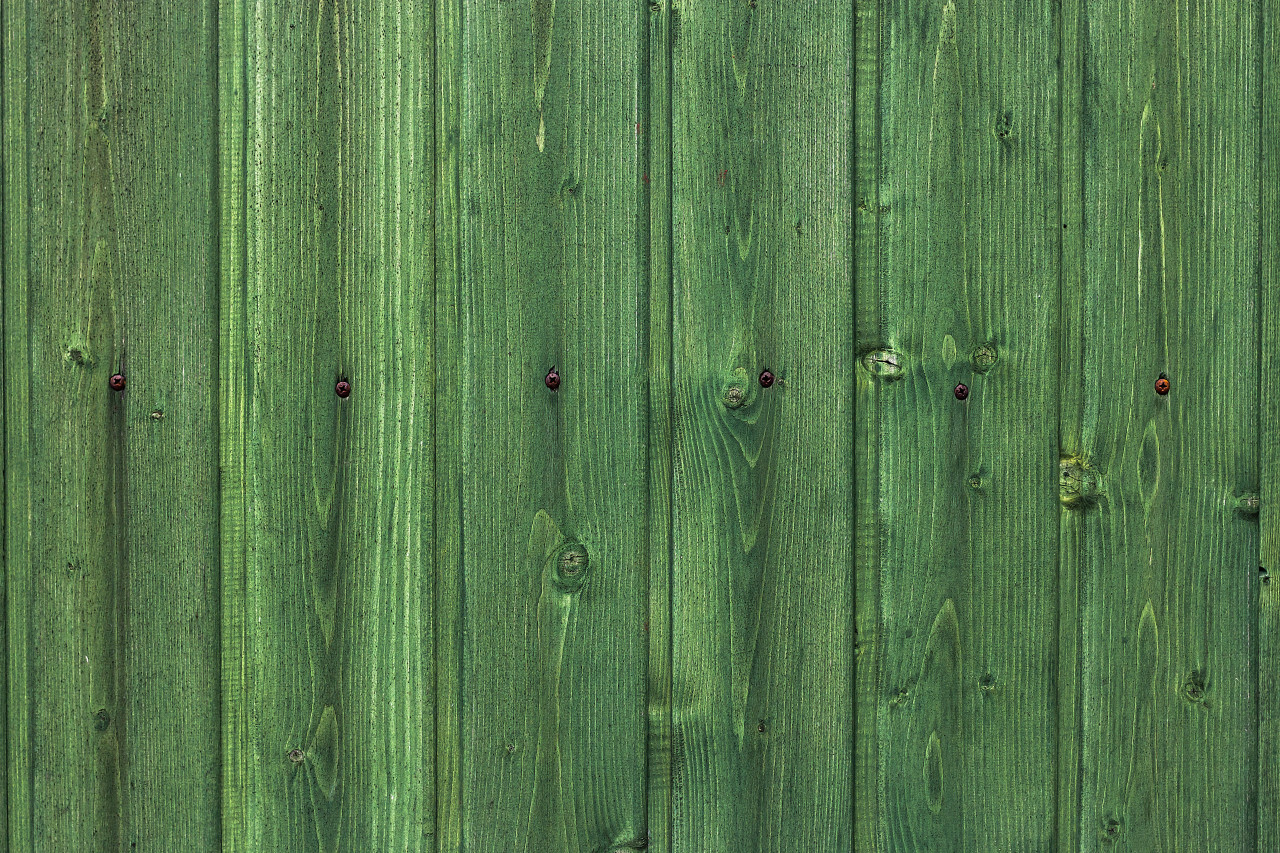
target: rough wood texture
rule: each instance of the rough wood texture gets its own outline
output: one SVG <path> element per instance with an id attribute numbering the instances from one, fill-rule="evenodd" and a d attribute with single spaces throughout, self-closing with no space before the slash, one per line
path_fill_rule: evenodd
<path id="1" fill-rule="evenodd" d="M 282 0 L 251 5 L 229 0 L 222 6 L 223 304 L 224 615 L 225 849 L 246 851 L 419 850 L 434 836 L 432 503 L 434 80 L 430 50 L 434 11 L 430 4 L 366 2 L 299 5 Z M 351 382 L 348 399 L 334 393 L 339 379 Z"/>
<path id="2" fill-rule="evenodd" d="M 218 845 L 218 665 L 216 349 L 217 332 L 214 11 L 210 3 L 133 8 L 129 3 L 4 4 L 5 365 L 9 716 L 9 847 L 22 851 L 211 850 Z M 107 378 L 119 370 L 128 377 L 125 391 L 110 390 Z"/>
<path id="3" fill-rule="evenodd" d="M 1280 408 L 1267 380 L 1280 375 L 1280 5 L 1274 0 L 1262 0 L 1261 65 L 1262 108 L 1260 134 L 1259 218 L 1261 261 L 1261 351 L 1259 383 L 1261 415 L 1260 550 L 1257 586 L 1257 657 L 1254 663 L 1258 694 L 1258 780 L 1256 810 L 1258 850 L 1280 849 L 1280 745 L 1280 623 L 1280 521 Z"/>
<path id="4" fill-rule="evenodd" d="M 222 0 L 192 3 L 0 0 L 2 562 L 0 851 L 535 852 L 1274 850 L 1280 847 L 1280 509 L 1280 413 L 1265 382 L 1280 371 L 1280 0 L 654 0 L 622 5 L 586 0 Z"/>
<path id="5" fill-rule="evenodd" d="M 438 525 L 443 551 L 440 637 L 458 646 L 441 646 L 442 737 L 438 741 L 442 781 L 440 812 L 443 849 L 523 851 L 604 850 L 645 845 L 648 583 L 654 534 L 649 530 L 649 229 L 640 70 L 649 50 L 647 4 L 624 7 L 581 0 L 477 1 L 447 6 L 440 16 L 442 182 L 438 290 L 443 435 L 437 458 L 443 491 Z M 554 366 L 561 383 L 552 391 L 543 379 Z"/>
<path id="6" fill-rule="evenodd" d="M 1059 208 L 1056 140 L 1059 130 L 1055 3 L 909 2 L 883 11 L 879 184 L 879 328 L 859 343 L 865 369 L 879 386 L 872 434 L 878 463 L 877 519 L 880 625 L 875 658 L 861 650 L 860 664 L 878 668 L 877 706 L 865 712 L 877 721 L 881 814 L 877 838 L 885 849 L 1048 849 L 1053 840 L 1056 712 L 1054 706 L 1058 552 L 1056 420 Z"/>
<path id="7" fill-rule="evenodd" d="M 1065 295 L 1088 305 L 1083 327 L 1083 430 L 1080 442 L 1086 488 L 1080 569 L 1082 736 L 1080 839 L 1082 849 L 1181 850 L 1255 850 L 1256 732 L 1254 598 L 1258 583 L 1257 519 L 1240 500 L 1258 489 L 1258 301 L 1259 3 L 1089 0 L 1083 7 L 1083 290 Z M 1167 373 L 1171 392 L 1160 397 L 1152 386 Z"/>
<path id="8" fill-rule="evenodd" d="M 852 843 L 853 682 L 853 484 L 852 148 L 853 2 L 826 0 L 803 6 L 717 0 L 677 6 L 672 28 L 674 341 L 673 346 L 673 677 L 674 845 L 676 850 L 839 850 Z M 766 368 L 778 379 L 767 389 L 757 379 Z"/>

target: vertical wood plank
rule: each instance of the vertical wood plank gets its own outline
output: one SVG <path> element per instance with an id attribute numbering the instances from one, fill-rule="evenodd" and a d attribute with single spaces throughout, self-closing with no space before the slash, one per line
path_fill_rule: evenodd
<path id="1" fill-rule="evenodd" d="M 1051 849 L 1055 844 L 1056 647 L 1058 642 L 1057 357 L 1060 222 L 1058 138 L 1060 126 L 1057 2 L 923 0 L 883 7 L 880 189 L 882 334 L 871 343 L 897 364 L 881 381 L 877 411 L 881 688 L 878 724 L 882 806 L 881 845 L 887 849 Z"/>
<path id="2" fill-rule="evenodd" d="M 1258 487 L 1259 287 L 1258 275 L 1259 9 L 1258 2 L 1087 0 L 1083 18 L 1084 274 L 1083 435 L 1080 474 L 1097 488 L 1085 513 L 1081 566 L 1083 779 L 1080 838 L 1084 850 L 1257 849 L 1254 595 L 1258 586 L 1258 528 L 1252 505 Z M 1167 397 L 1153 390 L 1161 374 L 1171 383 Z"/>
<path id="3" fill-rule="evenodd" d="M 2 546 L 4 554 L 4 642 L 6 775 L 4 780 L 5 844 L 13 850 L 34 850 L 34 801 L 31 781 L 32 761 L 32 734 L 31 673 L 28 655 L 31 646 L 30 613 L 10 613 L 10 604 L 29 600 L 31 575 L 27 568 L 30 558 L 32 482 L 30 428 L 31 379 L 29 353 L 29 230 L 28 87 L 29 72 L 26 4 L 0 3 L 0 126 L 3 214 L 0 236 L 0 339 L 3 379 L 2 407 L 4 412 L 4 517 Z"/>
<path id="4" fill-rule="evenodd" d="M 458 704 L 439 752 L 460 775 L 441 796 L 451 840 L 470 850 L 528 851 L 640 847 L 645 837 L 648 616 L 651 558 L 649 437 L 650 367 L 648 345 L 650 299 L 641 71 L 649 49 L 647 3 L 623 8 L 576 0 L 521 2 L 468 0 L 441 17 L 440 60 L 448 92 L 442 111 L 443 168 L 458 184 L 442 200 L 442 244 L 457 245 L 455 258 L 441 250 L 441 342 L 450 361 L 440 366 L 456 399 L 445 414 L 450 443 L 440 446 L 439 477 L 458 492 L 442 498 L 440 536 L 456 546 L 442 569 L 443 597 L 455 611 L 442 615 L 440 637 L 459 636 L 459 648 L 442 647 L 440 695 Z M 560 379 L 554 391 L 543 380 L 553 367 Z"/>
<path id="5" fill-rule="evenodd" d="M 462 27 L 464 0 L 436 0 L 434 50 L 437 81 L 434 123 L 436 131 L 436 237 L 433 347 L 436 391 L 433 423 L 435 502 L 434 506 L 435 710 L 436 799 L 434 806 L 437 832 L 435 850 L 444 853 L 463 850 L 462 776 L 463 594 L 462 414 L 468 403 L 462 371 L 462 240 L 461 181 L 464 156 L 460 132 L 464 92 Z"/>
<path id="6" fill-rule="evenodd" d="M 825 0 L 805 5 L 718 0 L 676 5 L 672 26 L 674 321 L 673 600 L 674 850 L 845 850 L 853 844 L 853 357 L 853 1 Z M 766 368 L 777 377 L 767 389 L 757 379 Z"/>
<path id="7" fill-rule="evenodd" d="M 142 7 L 105 0 L 93 3 L 5 4 L 5 345 L 8 601 L 10 632 L 11 843 L 22 850 L 215 850 L 219 842 L 219 716 L 216 370 L 215 22 L 211 3 Z M 127 377 L 125 390 L 109 389 L 107 378 L 118 371 Z"/>
<path id="8" fill-rule="evenodd" d="M 276 0 L 224 2 L 222 89 L 224 157 L 243 157 L 243 165 L 224 164 L 224 365 L 228 371 L 222 418 L 223 460 L 230 465 L 224 518 L 226 662 L 226 770 L 231 787 L 225 802 L 230 849 L 300 851 L 345 849 L 420 850 L 434 837 L 432 498 L 434 191 L 433 2 L 346 0 L 305 5 Z M 349 398 L 334 393 L 340 379 L 350 382 Z"/>
<path id="9" fill-rule="evenodd" d="M 1280 666 L 1280 579 L 1280 493 L 1280 407 L 1271 396 L 1259 396 L 1261 424 L 1260 552 L 1257 594 L 1257 658 L 1254 663 L 1257 681 L 1258 732 L 1257 850 L 1280 849 L 1280 823 L 1275 817 L 1280 811 Z M 1280 9 L 1274 0 L 1261 1 L 1261 80 L 1262 108 L 1260 134 L 1259 218 L 1261 261 L 1261 355 L 1259 383 L 1280 374 Z"/>
<path id="10" fill-rule="evenodd" d="M 1083 296 L 1083 238 L 1084 208 L 1082 120 L 1084 30 L 1081 0 L 1062 0 L 1060 24 L 1060 126 L 1059 131 L 1061 234 L 1058 394 L 1060 471 L 1058 627 L 1055 701 L 1057 714 L 1056 849 L 1080 851 L 1080 819 L 1082 775 L 1081 680 L 1083 671 L 1081 627 L 1082 559 L 1088 507 L 1093 503 L 1093 494 L 1082 494 L 1085 409 L 1084 389 L 1080 378 L 1086 369 L 1084 328 L 1090 308 Z"/>
<path id="11" fill-rule="evenodd" d="M 879 713 L 882 693 L 880 571 L 881 534 L 878 509 L 880 489 L 880 395 L 884 385 L 900 379 L 901 357 L 885 348 L 885 327 L 882 312 L 881 255 L 883 251 L 881 185 L 881 79 L 883 64 L 882 0 L 857 0 L 855 7 L 854 74 L 854 255 L 855 315 L 853 319 L 858 360 L 855 366 L 854 447 L 855 624 L 854 641 L 855 678 L 854 761 L 854 850 L 875 852 L 881 848 Z"/>
<path id="12" fill-rule="evenodd" d="M 672 171 L 672 27 L 675 11 L 672 0 L 655 0 L 649 3 L 648 54 L 641 84 L 643 114 L 648 114 L 640 136 L 646 167 L 641 179 L 644 191 L 640 197 L 648 212 L 649 290 L 649 445 L 649 507 L 650 529 L 649 571 L 648 735 L 647 794 L 648 848 L 652 853 L 673 853 L 672 828 L 673 813 L 672 636 L 673 631 L 671 601 L 674 573 L 672 530 L 673 470 L 672 423 L 672 342 L 673 320 L 672 235 L 673 190 Z"/>

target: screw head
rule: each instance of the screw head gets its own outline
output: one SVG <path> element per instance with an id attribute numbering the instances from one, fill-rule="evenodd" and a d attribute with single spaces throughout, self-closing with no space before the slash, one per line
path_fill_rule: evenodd
<path id="1" fill-rule="evenodd" d="M 560 386 L 560 376 L 554 367 L 546 374 L 545 381 L 546 387 L 555 392 Z"/>
<path id="2" fill-rule="evenodd" d="M 1155 390 L 1157 394 L 1164 396 L 1168 394 L 1170 389 L 1170 384 L 1168 379 L 1163 374 L 1155 381 Z"/>
<path id="3" fill-rule="evenodd" d="M 335 393 L 341 398 L 346 398 L 350 396 L 351 390 L 351 384 L 346 380 L 339 380 L 335 386 Z"/>
<path id="4" fill-rule="evenodd" d="M 767 369 L 766 369 L 761 372 L 759 379 L 760 385 L 764 388 L 769 388 L 775 383 L 775 377 L 773 373 Z"/>
<path id="5" fill-rule="evenodd" d="M 116 373 L 109 378 L 109 386 L 112 390 L 121 391 L 126 387 L 126 381 L 125 376 L 121 373 Z"/>
<path id="6" fill-rule="evenodd" d="M 969 389 L 967 385 L 960 383 L 955 386 L 954 393 L 955 398 L 962 401 L 968 398 L 969 393 Z"/>

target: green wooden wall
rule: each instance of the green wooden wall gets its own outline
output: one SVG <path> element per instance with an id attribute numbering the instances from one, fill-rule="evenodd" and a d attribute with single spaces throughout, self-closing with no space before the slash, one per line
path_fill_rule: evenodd
<path id="1" fill-rule="evenodd" d="M 1273 0 L 206 0 L 1 0 L 0 11 L 3 531 L 0 850 L 25 851 L 780 853 L 824 851 L 1272 851 L 1280 849 L 1280 415 L 1280 2 Z"/>

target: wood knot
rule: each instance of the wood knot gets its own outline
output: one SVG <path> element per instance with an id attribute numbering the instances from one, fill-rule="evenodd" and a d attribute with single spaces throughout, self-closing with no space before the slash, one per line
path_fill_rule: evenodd
<path id="1" fill-rule="evenodd" d="M 1111 843 L 1118 839 L 1122 832 L 1122 823 L 1117 819 L 1113 817 L 1108 817 L 1102 821 L 1101 830 L 1102 840 L 1107 843 Z"/>
<path id="2" fill-rule="evenodd" d="M 1247 493 L 1239 496 L 1236 501 L 1235 507 L 1236 511 L 1242 515 L 1249 516 L 1253 516 L 1258 514 L 1260 509 L 1260 496 L 1255 493 Z"/>
<path id="3" fill-rule="evenodd" d="M 1059 482 L 1061 503 L 1068 508 L 1081 508 L 1095 501 L 1099 494 L 1097 474 L 1088 463 L 1078 457 L 1067 457 L 1060 460 L 1060 475 Z"/>
<path id="4" fill-rule="evenodd" d="M 301 750 L 297 748 L 294 748 L 287 753 L 287 758 L 295 765 L 302 763 L 305 758 L 305 753 Z"/>
<path id="5" fill-rule="evenodd" d="M 1195 703 L 1203 703 L 1207 687 L 1206 680 L 1203 673 L 1198 670 L 1192 670 L 1183 685 L 1183 693 L 1188 702 Z"/>
<path id="6" fill-rule="evenodd" d="M 974 371 L 980 373 L 986 373 L 995 365 L 998 359 L 998 351 L 996 346 L 993 342 L 988 342 L 978 347 L 973 353 L 971 357 L 972 366 Z"/>
<path id="7" fill-rule="evenodd" d="M 746 401 L 747 397 L 746 393 L 742 387 L 737 385 L 731 385 L 723 392 L 723 402 L 726 407 L 732 409 L 740 408 Z"/>
<path id="8" fill-rule="evenodd" d="M 94 729 L 99 732 L 106 731 L 112 721 L 109 713 L 104 707 L 95 712 L 94 716 Z"/>
<path id="9" fill-rule="evenodd" d="M 893 381 L 904 377 L 904 359 L 902 355 L 892 350 L 886 349 L 877 349 L 865 354 L 862 359 L 862 365 L 867 372 L 872 375 L 888 381 Z"/>
<path id="10" fill-rule="evenodd" d="M 584 546 L 579 543 L 571 543 L 563 548 L 557 558 L 555 570 L 555 586 L 565 592 L 574 592 L 581 588 L 589 567 L 589 556 Z"/>

